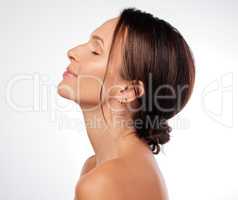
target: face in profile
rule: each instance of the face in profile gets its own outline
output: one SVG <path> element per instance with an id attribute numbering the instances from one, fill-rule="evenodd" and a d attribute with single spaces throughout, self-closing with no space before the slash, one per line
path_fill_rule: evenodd
<path id="1" fill-rule="evenodd" d="M 74 47 L 67 51 L 67 55 L 70 61 L 70 62 L 63 75 L 63 80 L 59 83 L 58 88 L 58 94 L 65 98 L 75 101 L 83 107 L 86 106 L 91 106 L 98 105 L 100 98 L 100 89 L 102 86 L 103 78 L 105 73 L 110 49 L 112 41 L 113 33 L 116 25 L 119 18 L 117 17 L 111 19 L 107 21 L 90 34 L 90 39 L 86 42 Z M 114 59 L 114 63 L 107 76 L 107 83 L 113 80 L 113 83 L 119 79 L 118 74 L 117 59 Z"/>
<path id="2" fill-rule="evenodd" d="M 99 108 L 98 105 L 103 105 L 103 117 L 105 107 L 107 118 L 112 122 L 117 116 L 121 119 L 132 120 L 135 126 L 138 119 L 139 124 L 135 131 L 139 136 L 144 138 L 149 145 L 152 144 L 152 150 L 156 155 L 159 150 L 159 144 L 163 144 L 169 141 L 169 135 L 170 129 L 166 122 L 183 109 L 189 100 L 192 93 L 195 79 L 195 68 L 193 56 L 189 46 L 179 31 L 169 23 L 150 14 L 134 9 L 126 9 L 121 12 L 120 16 L 109 20 L 104 23 L 92 32 L 88 41 L 73 48 L 68 51 L 68 57 L 70 61 L 62 80 L 58 86 L 58 93 L 63 97 L 71 100 L 79 104 L 81 108 Z M 93 116 L 100 112 L 94 112 L 87 115 Z"/>

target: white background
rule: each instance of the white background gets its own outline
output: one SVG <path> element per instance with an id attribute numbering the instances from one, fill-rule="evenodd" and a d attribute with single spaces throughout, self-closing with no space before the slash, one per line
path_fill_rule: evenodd
<path id="1" fill-rule="evenodd" d="M 237 111 L 237 72 L 238 32 L 237 14 L 238 4 L 236 0 L 208 1 L 188 1 L 184 0 L 176 1 L 105 1 L 101 2 L 87 1 L 63 1 L 29 0 L 17 1 L 10 0 L 0 3 L 0 78 L 1 82 L 0 89 L 0 200 L 7 200 L 60 200 L 73 199 L 75 185 L 84 160 L 93 153 L 85 131 L 80 110 L 78 106 L 58 96 L 55 87 L 62 78 L 62 74 L 69 62 L 66 56 L 67 49 L 86 41 L 93 30 L 107 20 L 118 15 L 123 8 L 132 6 L 149 12 L 169 22 L 179 30 L 187 41 L 193 52 L 196 64 L 196 80 L 194 92 L 190 101 L 182 112 L 169 122 L 173 128 L 171 140 L 156 157 L 166 180 L 171 200 L 238 200 L 238 167 L 237 156 L 238 150 Z"/>

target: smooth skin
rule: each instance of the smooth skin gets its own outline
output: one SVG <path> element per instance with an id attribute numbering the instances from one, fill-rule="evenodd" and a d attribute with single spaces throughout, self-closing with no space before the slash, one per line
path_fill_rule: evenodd
<path id="1" fill-rule="evenodd" d="M 95 153 L 86 160 L 82 168 L 80 176 L 75 188 L 75 200 L 167 200 L 168 198 L 166 186 L 157 162 L 148 146 L 140 139 L 136 136 L 134 128 L 125 124 L 115 125 L 118 121 L 128 122 L 131 118 L 131 113 L 127 107 L 128 104 L 133 105 L 137 97 L 134 92 L 133 86 L 131 81 L 122 80 L 119 75 L 120 65 L 122 59 L 121 54 L 122 43 L 117 39 L 116 46 L 112 61 L 109 67 L 104 85 L 105 89 L 102 96 L 102 101 L 100 101 L 100 95 L 101 82 L 106 71 L 106 67 L 113 34 L 118 17 L 106 21 L 91 34 L 89 41 L 79 45 L 69 50 L 67 54 L 70 61 L 68 68 L 71 74 L 64 77 L 58 86 L 58 94 L 80 105 L 84 118 L 88 137 Z M 137 87 L 139 92 L 138 95 L 143 95 L 144 91 L 142 82 L 138 82 Z M 105 117 L 109 122 L 105 123 L 100 106 L 101 103 L 104 109 Z M 91 126 L 96 121 L 98 126 Z"/>

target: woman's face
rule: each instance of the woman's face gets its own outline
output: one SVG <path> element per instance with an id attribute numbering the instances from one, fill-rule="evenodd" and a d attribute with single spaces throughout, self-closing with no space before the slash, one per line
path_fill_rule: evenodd
<path id="1" fill-rule="evenodd" d="M 72 100 L 76 102 L 82 106 L 89 106 L 98 105 L 100 98 L 100 89 L 102 85 L 103 77 L 105 72 L 110 48 L 112 40 L 113 32 L 119 18 L 118 17 L 108 20 L 94 31 L 93 31 L 90 38 L 87 42 L 74 47 L 68 50 L 67 54 L 70 62 L 63 76 L 63 80 L 59 83 L 58 88 L 58 94 L 65 98 Z M 119 68 L 118 66 L 120 61 L 121 55 L 116 53 L 113 59 L 113 64 L 108 68 L 110 69 L 106 77 L 107 82 L 110 86 L 113 80 L 114 83 L 121 78 L 119 78 Z M 116 48 L 116 52 L 119 52 L 118 48 Z"/>

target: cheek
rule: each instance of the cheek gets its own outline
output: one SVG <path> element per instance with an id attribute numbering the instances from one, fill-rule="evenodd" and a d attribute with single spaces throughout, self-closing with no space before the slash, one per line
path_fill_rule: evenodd
<path id="1" fill-rule="evenodd" d="M 80 75 L 84 75 L 95 76 L 102 79 L 104 75 L 106 68 L 106 59 L 102 58 L 97 58 L 97 59 L 93 57 L 93 56 L 87 59 L 86 58 L 86 62 L 81 62 L 79 67 L 78 70 L 78 74 Z"/>
<path id="2" fill-rule="evenodd" d="M 61 87 L 61 90 L 58 89 L 58 93 L 62 96 L 69 99 L 73 100 L 80 104 L 91 104 L 95 105 L 99 103 L 100 101 L 100 90 L 102 86 L 102 83 L 106 68 L 106 59 L 102 57 L 101 58 L 92 56 L 86 56 L 85 54 L 83 58 L 82 58 L 77 70 L 78 77 L 76 78 L 64 80 L 58 85 Z"/>
<path id="3" fill-rule="evenodd" d="M 106 67 L 106 62 L 104 60 L 100 59 L 99 59 L 96 61 L 95 61 L 91 59 L 91 60 L 85 63 L 81 63 L 81 66 L 79 68 L 78 75 L 82 77 L 90 77 L 96 79 L 100 79 L 102 82 L 105 73 Z"/>
<path id="4" fill-rule="evenodd" d="M 85 63 L 79 71 L 78 77 L 75 83 L 73 84 L 74 90 L 76 94 L 76 98 L 78 103 L 92 104 L 95 105 L 99 103 L 100 101 L 100 92 L 102 85 L 102 83 L 106 67 L 106 62 L 92 61 Z"/>
<path id="5" fill-rule="evenodd" d="M 84 102 L 96 104 L 100 99 L 100 90 L 102 85 L 101 80 L 95 76 L 80 75 L 77 80 L 77 82 L 74 86 L 74 90 L 76 94 L 77 98 L 77 101 L 84 101 Z"/>

